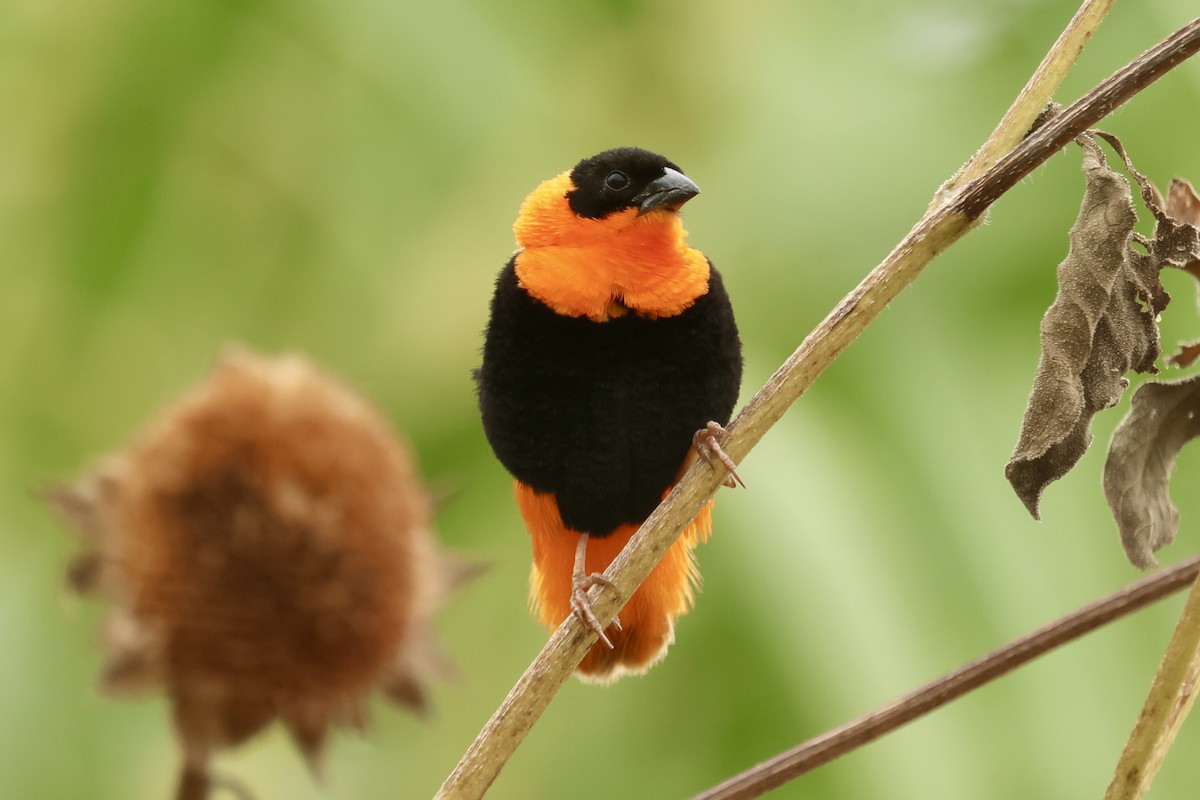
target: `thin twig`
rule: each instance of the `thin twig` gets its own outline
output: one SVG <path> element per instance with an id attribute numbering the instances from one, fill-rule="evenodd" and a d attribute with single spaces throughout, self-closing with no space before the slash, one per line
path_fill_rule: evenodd
<path id="1" fill-rule="evenodd" d="M 967 164 L 940 188 L 934 201 L 935 205 L 951 195 L 954 190 L 979 177 L 1028 134 L 1038 116 L 1051 101 L 1054 94 L 1086 45 L 1117 0 L 1085 0 L 1053 45 L 989 137 Z"/>
<path id="2" fill-rule="evenodd" d="M 942 706 L 1062 645 L 1184 588 L 1200 574 L 1200 557 L 1193 557 L 1173 567 L 1138 581 L 1056 620 L 1002 647 L 883 707 L 801 744 L 696 796 L 691 800 L 748 800 L 761 795 L 885 735 L 899 727 Z"/>
<path id="3" fill-rule="evenodd" d="M 738 463 L 824 370 L 933 259 L 962 236 L 991 203 L 1068 142 L 1200 48 L 1200 20 L 1195 20 L 1123 68 L 1023 141 L 1013 151 L 929 215 L 921 219 L 879 266 L 834 308 L 732 422 L 722 447 Z M 508 760 L 596 639 L 571 616 L 557 629 L 481 731 L 438 792 L 438 800 L 471 800 L 482 797 Z M 588 595 L 601 626 L 606 626 L 724 480 L 725 470 L 700 462 L 692 466 L 605 572 L 614 588 L 596 587 Z"/>
<path id="4" fill-rule="evenodd" d="M 1146 701 L 1117 765 L 1113 779 L 1105 795 L 1105 800 L 1137 800 L 1145 795 L 1195 700 L 1195 690 L 1200 671 L 1200 579 L 1193 586 L 1148 694 Z"/>

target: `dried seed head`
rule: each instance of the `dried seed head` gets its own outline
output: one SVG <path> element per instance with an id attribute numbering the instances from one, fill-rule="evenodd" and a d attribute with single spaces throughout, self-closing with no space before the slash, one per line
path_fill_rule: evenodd
<path id="1" fill-rule="evenodd" d="M 226 355 L 209 378 L 166 409 L 121 452 L 106 458 L 72 485 L 48 490 L 47 496 L 84 540 L 84 550 L 68 570 L 73 587 L 108 595 L 116 604 L 104 631 L 109 660 L 101 683 L 108 689 L 126 691 L 161 686 L 172 700 L 176 725 L 190 764 L 203 765 L 213 749 L 244 741 L 277 717 L 288 727 L 305 755 L 315 762 L 330 724 L 361 721 L 363 700 L 373 688 L 419 711 L 424 705 L 424 683 L 447 668 L 429 633 L 429 619 L 448 590 L 469 571 L 442 555 L 430 531 L 430 503 L 409 455 L 383 418 L 365 402 L 301 357 L 266 358 L 239 349 Z"/>

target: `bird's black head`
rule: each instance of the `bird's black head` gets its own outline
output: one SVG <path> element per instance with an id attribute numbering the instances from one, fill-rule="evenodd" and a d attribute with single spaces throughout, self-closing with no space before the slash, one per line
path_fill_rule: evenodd
<path id="1" fill-rule="evenodd" d="M 566 194 L 571 210 L 581 217 L 597 219 L 632 208 L 642 214 L 658 209 L 675 211 L 700 190 L 676 165 L 660 155 L 639 148 L 626 147 L 609 150 L 578 162 L 569 175 L 575 188 Z"/>

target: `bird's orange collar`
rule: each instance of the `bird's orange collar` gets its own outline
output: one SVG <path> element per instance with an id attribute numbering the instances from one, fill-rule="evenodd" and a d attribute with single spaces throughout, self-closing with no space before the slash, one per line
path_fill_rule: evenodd
<path id="1" fill-rule="evenodd" d="M 530 295 L 560 314 L 605 321 L 631 311 L 650 318 L 677 316 L 708 291 L 709 266 L 704 254 L 688 245 L 679 215 L 671 210 L 654 211 L 639 216 L 634 208 L 599 219 L 584 219 L 573 213 L 565 199 L 572 186 L 569 173 L 564 173 L 540 185 L 525 201 L 513 229 L 519 249 L 515 266 L 518 282 Z"/>

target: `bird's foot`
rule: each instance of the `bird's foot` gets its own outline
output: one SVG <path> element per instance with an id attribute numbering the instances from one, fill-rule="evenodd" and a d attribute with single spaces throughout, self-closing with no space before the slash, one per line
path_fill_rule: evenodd
<path id="1" fill-rule="evenodd" d="M 609 649 L 613 649 L 613 645 L 592 609 L 587 593 L 590 588 L 599 584 L 613 589 L 614 583 L 599 572 L 590 574 L 577 574 L 573 576 L 570 604 L 572 612 L 581 623 L 596 633 L 599 638 Z M 621 630 L 619 618 L 614 618 L 613 625 L 617 630 Z"/>
<path id="2" fill-rule="evenodd" d="M 698 430 L 693 437 L 693 446 L 699 456 L 712 466 L 717 459 L 723 464 L 729 473 L 724 480 L 724 486 L 731 488 L 740 487 L 747 488 L 737 472 L 735 463 L 724 450 L 721 445 L 721 440 L 728 435 L 728 431 L 715 421 L 709 421 L 705 428 Z"/>
<path id="3" fill-rule="evenodd" d="M 570 608 L 581 624 L 595 632 L 599 638 L 610 650 L 613 646 L 593 610 L 587 594 L 589 589 L 597 585 L 616 588 L 612 581 L 599 572 L 586 573 L 586 548 L 589 535 L 580 533 L 578 541 L 573 568 L 570 601 Z M 615 617 L 612 624 L 617 630 L 621 630 L 619 617 Z"/>

